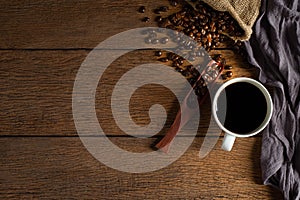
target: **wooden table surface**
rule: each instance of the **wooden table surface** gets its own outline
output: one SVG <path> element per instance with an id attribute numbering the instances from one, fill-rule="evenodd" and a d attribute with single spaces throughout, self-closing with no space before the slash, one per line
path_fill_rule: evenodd
<path id="1" fill-rule="evenodd" d="M 95 1 L 90 0 L 78 1 L 39 1 L 33 0 L 23 1 L 14 0 L 10 1 L 1 1 L 0 12 L 0 136 L 0 199 L 59 199 L 63 198 L 94 199 L 282 199 L 280 192 L 268 186 L 263 185 L 261 179 L 260 159 L 261 135 L 249 138 L 237 140 L 231 153 L 220 150 L 222 136 L 215 147 L 206 158 L 200 159 L 198 154 L 207 130 L 208 122 L 205 118 L 200 120 L 198 133 L 189 149 L 176 161 L 163 169 L 146 173 L 126 173 L 109 168 L 94 158 L 83 145 L 76 131 L 72 113 L 72 93 L 74 81 L 79 68 L 89 52 L 101 42 L 111 36 L 130 29 L 148 26 L 155 26 L 152 10 L 163 5 L 168 5 L 168 0 L 145 2 L 141 0 Z M 145 139 L 131 137 L 122 132 L 114 122 L 108 103 L 115 79 L 119 78 L 124 71 L 140 64 L 156 61 L 151 49 L 132 52 L 118 59 L 110 66 L 112 70 L 108 72 L 102 86 L 97 88 L 96 101 L 96 108 L 98 119 L 110 140 L 115 144 L 129 151 L 137 152 L 152 151 L 151 145 L 164 134 L 173 121 L 179 105 L 174 107 L 170 94 L 161 87 L 143 88 L 135 93 L 131 107 L 133 119 L 139 124 L 149 124 L 148 107 L 155 101 L 163 105 L 168 113 L 168 118 L 164 129 L 155 136 Z M 230 49 L 222 48 L 211 53 L 221 53 L 233 67 L 234 77 L 244 76 L 255 77 L 255 69 L 249 68 L 247 63 Z M 207 108 L 211 105 L 206 101 L 201 107 L 201 115 L 209 117 L 210 112 Z M 144 4 L 147 9 L 145 14 L 138 13 L 137 9 Z M 148 16 L 152 19 L 147 23 L 141 22 L 143 16 Z M 146 94 L 151 90 L 151 97 Z"/>

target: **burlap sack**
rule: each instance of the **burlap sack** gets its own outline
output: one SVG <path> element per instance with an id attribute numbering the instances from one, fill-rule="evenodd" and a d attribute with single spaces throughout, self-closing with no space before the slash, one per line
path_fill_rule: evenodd
<path id="1" fill-rule="evenodd" d="M 250 37 L 252 33 L 252 27 L 254 24 L 258 16 L 260 8 L 261 2 L 261 0 L 201 0 L 206 3 L 212 7 L 216 10 L 221 11 L 228 11 L 234 19 L 238 22 L 240 26 L 245 32 L 244 36 L 238 37 L 232 37 L 232 39 L 237 40 L 248 40 Z"/>

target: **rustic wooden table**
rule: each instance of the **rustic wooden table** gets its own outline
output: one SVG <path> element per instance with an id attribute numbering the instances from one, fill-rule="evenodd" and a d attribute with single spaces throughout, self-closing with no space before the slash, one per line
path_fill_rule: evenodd
<path id="1" fill-rule="evenodd" d="M 201 120 L 197 136 L 188 151 L 175 162 L 163 169 L 147 173 L 135 174 L 117 171 L 106 166 L 94 158 L 86 149 L 79 138 L 74 124 L 72 112 L 72 90 L 77 71 L 88 54 L 98 43 L 115 34 L 134 28 L 157 25 L 152 19 L 149 23 L 140 22 L 143 16 L 148 16 L 153 19 L 154 15 L 151 10 L 162 5 L 168 5 L 168 0 L 145 2 L 141 0 L 97 1 L 88 0 L 82 1 L 21 1 L 14 0 L 10 1 L 1 1 L 0 14 L 0 104 L 0 199 L 27 199 L 34 198 L 59 199 L 63 198 L 94 199 L 276 199 L 282 198 L 280 193 L 271 187 L 263 185 L 261 180 L 260 157 L 261 135 L 245 139 L 238 139 L 231 153 L 220 150 L 221 137 L 216 146 L 205 159 L 199 159 L 198 154 L 207 129 L 207 120 Z M 147 139 L 134 138 L 123 133 L 114 123 L 108 104 L 103 106 L 100 102 L 108 102 L 114 85 L 109 81 L 116 79 L 122 75 L 124 69 L 136 66 L 142 63 L 153 62 L 154 58 L 152 49 L 133 52 L 116 60 L 112 65 L 112 73 L 108 72 L 103 85 L 97 88 L 96 101 L 96 108 L 99 120 L 111 141 L 124 149 L 135 152 L 152 151 L 150 147 L 153 142 L 163 136 L 165 129 L 155 136 Z M 174 106 L 168 92 L 162 94 L 162 88 L 152 87 L 142 89 L 134 95 L 132 115 L 137 124 L 149 124 L 147 110 L 153 101 L 162 103 L 169 114 L 165 127 L 169 127 L 179 107 Z M 221 53 L 234 68 L 234 77 L 243 76 L 254 77 L 254 68 L 247 68 L 247 64 L 229 49 L 223 48 L 212 53 Z M 202 107 L 204 116 L 209 116 L 208 101 Z M 143 5 L 148 9 L 145 14 L 138 13 L 137 9 Z M 147 95 L 150 90 L 152 96 Z"/>

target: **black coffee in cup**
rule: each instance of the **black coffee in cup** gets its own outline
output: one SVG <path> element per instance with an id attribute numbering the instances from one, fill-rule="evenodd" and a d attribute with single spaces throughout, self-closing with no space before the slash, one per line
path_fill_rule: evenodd
<path id="1" fill-rule="evenodd" d="M 252 84 L 247 82 L 237 82 L 227 86 L 221 93 L 218 99 L 217 108 L 218 106 L 217 115 L 219 119 L 225 118 L 224 124 L 223 124 L 226 129 L 232 132 L 240 134 L 247 134 L 253 131 L 259 127 L 263 122 L 266 116 L 267 112 L 267 102 L 265 97 L 261 90 Z M 226 101 L 223 100 L 226 98 Z"/>

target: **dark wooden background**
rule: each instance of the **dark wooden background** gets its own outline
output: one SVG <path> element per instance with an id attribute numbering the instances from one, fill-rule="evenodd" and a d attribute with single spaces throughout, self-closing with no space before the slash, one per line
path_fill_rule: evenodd
<path id="1" fill-rule="evenodd" d="M 205 119 L 201 121 L 197 136 L 192 145 L 182 157 L 168 167 L 151 173 L 133 174 L 117 171 L 107 167 L 92 157 L 85 148 L 78 137 L 73 120 L 72 111 L 72 91 L 76 74 L 81 64 L 90 51 L 102 41 L 115 34 L 134 28 L 157 25 L 153 21 L 154 15 L 151 10 L 163 5 L 169 5 L 167 0 L 158 1 L 126 0 L 111 1 L 107 0 L 97 1 L 88 0 L 80 1 L 42 1 L 31 0 L 25 1 L 14 0 L 10 1 L 1 1 L 0 6 L 0 149 L 0 199 L 27 199 L 34 198 L 59 199 L 63 198 L 94 199 L 261 199 L 282 199 L 281 194 L 273 188 L 263 185 L 261 179 L 260 158 L 261 136 L 237 140 L 231 153 L 220 150 L 221 137 L 214 149 L 204 160 L 197 157 L 209 123 Z M 112 90 L 111 83 L 106 81 L 101 88 L 97 88 L 97 110 L 98 118 L 112 142 L 125 149 L 136 152 L 151 151 L 150 145 L 164 135 L 164 130 L 152 138 L 140 139 L 127 136 L 114 123 L 108 106 L 100 106 L 101 102 L 106 102 Z M 169 113 L 165 130 L 169 127 L 179 107 L 174 106 L 169 94 L 159 87 L 143 88 L 135 94 L 132 115 L 137 124 L 145 124 L 149 122 L 147 107 L 153 102 L 159 100 Z M 114 62 L 111 67 L 122 69 L 131 68 L 140 64 L 155 61 L 152 50 L 136 51 L 122 57 Z M 227 47 L 211 53 L 221 53 L 234 68 L 234 77 L 242 76 L 255 77 L 255 70 Z M 210 117 L 208 100 L 202 107 L 202 115 Z M 121 75 L 122 70 L 107 75 L 107 80 L 111 80 Z M 143 5 L 148 9 L 145 14 L 138 13 L 137 9 Z M 151 18 L 149 23 L 140 22 L 145 15 Z M 145 100 L 149 88 L 153 96 Z"/>

